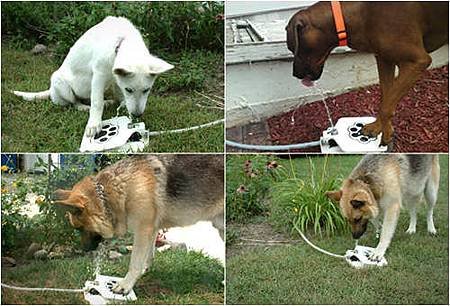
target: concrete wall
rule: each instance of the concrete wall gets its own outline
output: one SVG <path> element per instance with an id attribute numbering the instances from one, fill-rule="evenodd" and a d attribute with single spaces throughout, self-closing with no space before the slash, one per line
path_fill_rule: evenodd
<path id="1" fill-rule="evenodd" d="M 313 4 L 318 1 L 226 1 L 226 15 L 228 16 L 245 15 L 259 13 L 274 10 L 291 8 L 295 8 L 301 6 L 309 6 Z"/>
<path id="2" fill-rule="evenodd" d="M 326 63 L 323 75 L 315 87 L 309 88 L 302 86 L 297 78 L 292 77 L 292 59 L 242 63 L 238 64 L 229 64 L 226 68 L 226 95 L 227 127 L 231 127 L 261 120 L 290 110 L 301 105 L 320 99 L 320 90 L 331 96 L 337 95 L 350 90 L 379 82 L 378 78 L 375 60 L 373 55 L 353 52 L 333 53 Z M 448 63 L 448 44 L 432 54 L 433 60 L 432 67 L 439 67 Z"/>

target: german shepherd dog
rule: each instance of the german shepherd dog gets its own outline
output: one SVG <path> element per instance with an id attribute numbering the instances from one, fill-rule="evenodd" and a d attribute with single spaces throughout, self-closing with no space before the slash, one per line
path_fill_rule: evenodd
<path id="1" fill-rule="evenodd" d="M 211 221 L 223 239 L 224 221 L 224 163 L 222 155 L 137 155 L 122 160 L 106 168 L 95 175 L 85 177 L 70 190 L 56 190 L 55 195 L 56 203 L 73 208 L 67 214 L 69 222 L 73 227 L 106 238 L 124 235 L 128 230 L 134 233 L 133 248 L 128 272 L 123 280 L 112 289 L 116 293 L 128 293 L 139 278 L 151 264 L 154 253 L 154 244 L 159 229 L 177 226 L 188 226 L 202 220 Z"/>
<path id="2" fill-rule="evenodd" d="M 423 154 L 419 155 L 387 154 L 380 155 L 368 155 L 363 158 L 344 182 L 341 190 L 327 192 L 326 195 L 333 200 L 340 203 L 341 212 L 350 224 L 353 238 L 358 239 L 365 233 L 369 219 L 374 224 L 378 232 L 380 225 L 379 219 L 382 214 L 383 218 L 380 240 L 372 255 L 371 260 L 381 260 L 390 244 L 395 231 L 400 212 L 400 208 L 404 206 L 409 209 L 410 217 L 410 223 L 406 233 L 413 234 L 416 230 L 416 206 L 424 196 L 428 205 L 427 220 L 427 229 L 430 234 L 436 234 L 433 218 L 433 211 L 437 198 L 440 175 L 440 171 L 438 155 Z"/>

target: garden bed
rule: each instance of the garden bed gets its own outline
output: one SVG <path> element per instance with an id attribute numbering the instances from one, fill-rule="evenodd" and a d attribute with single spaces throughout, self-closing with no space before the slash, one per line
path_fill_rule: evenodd
<path id="1" fill-rule="evenodd" d="M 403 99 L 399 104 L 393 122 L 395 133 L 394 152 L 448 152 L 448 65 L 444 67 L 428 70 Z M 330 126 L 326 110 L 322 101 L 316 101 L 283 114 L 272 117 L 267 120 L 271 139 L 274 144 L 292 144 L 318 140 L 325 129 Z M 376 116 L 380 99 L 380 92 L 379 85 L 373 85 L 326 99 L 327 104 L 334 123 L 341 117 L 366 116 Z M 318 147 L 308 151 L 320 151 Z"/>

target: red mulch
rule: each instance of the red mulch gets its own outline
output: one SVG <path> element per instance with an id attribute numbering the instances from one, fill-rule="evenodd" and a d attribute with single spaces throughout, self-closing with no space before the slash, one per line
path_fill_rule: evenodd
<path id="1" fill-rule="evenodd" d="M 448 152 L 449 137 L 448 132 L 449 113 L 448 102 L 448 78 L 449 74 L 448 65 L 427 71 L 424 75 L 400 102 L 397 108 L 393 122 L 395 131 L 394 152 Z M 272 117 L 268 121 L 270 136 L 273 144 L 292 144 L 318 140 L 325 129 L 330 126 L 325 108 L 322 101 L 317 101 L 300 107 L 290 112 Z M 374 85 L 326 99 L 334 123 L 341 117 L 370 116 L 375 117 L 380 99 L 379 85 Z"/>

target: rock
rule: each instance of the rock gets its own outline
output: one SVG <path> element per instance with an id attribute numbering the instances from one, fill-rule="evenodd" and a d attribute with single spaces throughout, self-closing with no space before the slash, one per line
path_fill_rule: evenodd
<path id="1" fill-rule="evenodd" d="M 35 55 L 41 54 L 46 52 L 47 51 L 47 47 L 45 45 L 41 44 L 36 44 L 38 45 L 35 45 L 33 49 L 31 51 L 32 54 Z"/>
<path id="2" fill-rule="evenodd" d="M 44 260 L 48 258 L 48 252 L 45 250 L 44 249 L 36 251 L 33 255 L 34 258 L 40 260 Z"/>
<path id="3" fill-rule="evenodd" d="M 123 256 L 122 254 L 116 251 L 112 251 L 114 250 L 110 251 L 109 250 L 108 258 L 114 260 L 119 258 Z"/>
<path id="4" fill-rule="evenodd" d="M 63 253 L 54 252 L 50 252 L 48 255 L 48 258 L 51 259 L 60 259 L 65 257 Z"/>
<path id="5" fill-rule="evenodd" d="M 17 264 L 15 259 L 11 257 L 1 257 L 1 266 L 4 267 L 15 267 L 16 265 Z"/>
<path id="6" fill-rule="evenodd" d="M 46 249 L 49 253 L 52 252 L 52 251 L 56 244 L 55 242 L 52 242 Z"/>
<path id="7" fill-rule="evenodd" d="M 26 254 L 24 255 L 28 258 L 32 258 L 34 253 L 38 251 L 39 250 L 41 250 L 41 248 L 40 244 L 36 243 L 33 242 L 29 247 L 27 250 Z"/>

